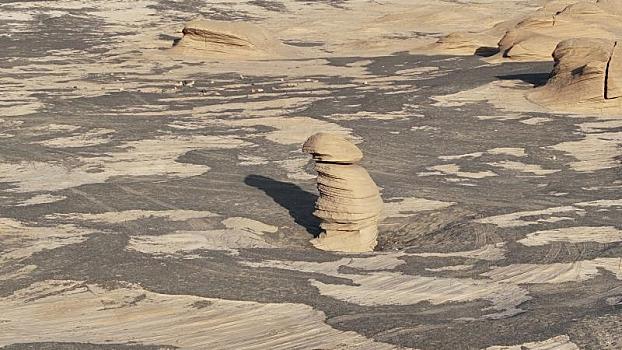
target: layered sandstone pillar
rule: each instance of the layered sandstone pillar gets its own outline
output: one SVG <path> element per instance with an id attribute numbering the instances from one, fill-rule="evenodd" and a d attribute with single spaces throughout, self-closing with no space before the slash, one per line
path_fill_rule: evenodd
<path id="1" fill-rule="evenodd" d="M 310 137 L 303 146 L 303 151 L 312 155 L 315 162 L 315 168 L 318 174 L 317 182 L 319 197 L 315 207 L 314 215 L 320 219 L 323 232 L 320 236 L 312 241 L 313 245 L 321 250 L 352 252 L 359 252 L 372 251 L 377 244 L 378 224 L 379 218 L 382 212 L 383 204 L 378 188 L 365 169 L 356 164 L 364 157 L 359 148 L 339 135 L 323 133 L 319 133 Z"/>

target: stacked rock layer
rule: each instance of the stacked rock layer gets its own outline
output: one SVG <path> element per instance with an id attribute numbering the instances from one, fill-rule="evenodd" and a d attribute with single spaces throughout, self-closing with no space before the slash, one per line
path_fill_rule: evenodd
<path id="1" fill-rule="evenodd" d="M 359 252 L 372 251 L 377 244 L 378 224 L 379 218 L 382 212 L 383 204 L 377 186 L 364 168 L 356 164 L 362 159 L 362 152 L 355 145 L 338 135 L 323 133 L 319 133 L 310 137 L 303 146 L 303 151 L 311 154 L 316 162 L 315 168 L 318 174 L 317 183 L 319 194 L 315 207 L 314 215 L 320 219 L 323 232 L 320 236 L 312 241 L 315 247 L 323 250 L 353 252 Z"/>

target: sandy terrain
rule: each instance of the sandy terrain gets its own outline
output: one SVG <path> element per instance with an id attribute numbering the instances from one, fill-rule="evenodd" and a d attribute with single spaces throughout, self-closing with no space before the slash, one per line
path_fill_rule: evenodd
<path id="1" fill-rule="evenodd" d="M 622 349 L 622 135 L 620 25 L 622 0 L 578 1 L 302 0 L 201 1 L 197 0 L 4 1 L 0 6 L 0 349 L 513 349 Z M 301 145 L 318 131 L 339 134 L 353 141 L 365 156 L 360 163 L 377 185 L 385 205 L 374 252 L 340 253 L 315 249 L 310 240 L 320 234 L 319 220 L 312 215 L 318 195 L 314 165 Z M 575 35 L 580 45 L 557 45 Z M 587 87 L 578 95 L 572 84 Z"/>

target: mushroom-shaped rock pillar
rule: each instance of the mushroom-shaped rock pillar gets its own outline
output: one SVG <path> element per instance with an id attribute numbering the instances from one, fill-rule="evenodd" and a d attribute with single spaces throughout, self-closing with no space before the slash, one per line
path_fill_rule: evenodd
<path id="1" fill-rule="evenodd" d="M 314 215 L 320 219 L 323 232 L 311 243 L 318 249 L 330 251 L 355 252 L 363 252 L 372 251 L 377 244 L 378 224 L 379 218 L 382 212 L 383 203 L 377 186 L 364 168 L 356 164 L 362 159 L 363 155 L 359 148 L 341 136 L 327 133 L 317 133 L 309 138 L 303 145 L 303 152 L 311 154 L 315 162 L 315 168 L 318 174 L 317 185 L 319 192 L 319 197 L 315 205 Z"/>

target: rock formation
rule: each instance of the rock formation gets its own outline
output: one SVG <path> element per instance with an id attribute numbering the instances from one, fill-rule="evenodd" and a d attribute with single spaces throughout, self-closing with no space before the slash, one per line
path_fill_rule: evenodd
<path id="1" fill-rule="evenodd" d="M 560 41 L 573 38 L 594 38 L 615 39 L 616 35 L 622 32 L 622 17 L 603 9 L 600 3 L 579 2 L 570 5 L 557 12 L 541 11 L 519 23 L 505 34 L 498 43 L 499 55 L 513 60 L 528 61 L 550 60 L 550 55 Z M 622 1 L 619 2 L 622 7 Z"/>
<path id="2" fill-rule="evenodd" d="M 315 168 L 318 174 L 317 185 L 320 194 L 315 206 L 314 215 L 321 220 L 321 227 L 324 232 L 317 238 L 312 241 L 313 245 L 321 250 L 355 252 L 372 251 L 377 243 L 378 223 L 383 207 L 383 203 L 376 185 L 365 169 L 356 164 L 362 159 L 363 155 L 359 148 L 339 135 L 324 133 L 317 133 L 309 138 L 303 145 L 303 151 L 312 155 L 315 162 Z"/>
<path id="3" fill-rule="evenodd" d="M 555 63 L 551 76 L 546 85 L 536 90 L 528 96 L 536 102 L 547 105 L 558 106 L 582 104 L 593 106 L 597 104 L 610 104 L 622 96 L 622 50 L 619 44 L 615 41 L 604 39 L 589 39 L 581 38 L 565 40 L 558 44 L 553 53 Z"/>
<path id="4" fill-rule="evenodd" d="M 456 54 L 474 54 L 479 49 L 484 48 L 497 47 L 498 53 L 492 60 L 539 61 L 548 61 L 552 52 L 559 42 L 573 38 L 600 38 L 614 40 L 622 36 L 622 0 L 601 0 L 594 2 L 587 2 L 583 1 L 572 3 L 568 1 L 551 1 L 546 3 L 539 9 L 531 14 L 499 23 L 491 29 L 476 33 L 453 33 L 439 39 L 434 47 L 439 50 Z"/>
<path id="5" fill-rule="evenodd" d="M 616 99 L 622 97 L 622 41 L 616 41 L 610 58 L 608 64 L 607 69 L 606 76 L 605 99 Z"/>
<path id="6" fill-rule="evenodd" d="M 251 59 L 286 56 L 294 54 L 295 50 L 283 44 L 260 27 L 249 23 L 208 20 L 194 20 L 187 23 L 182 31 L 183 37 L 173 45 L 173 51 L 209 57 L 228 57 L 244 59 Z"/>

